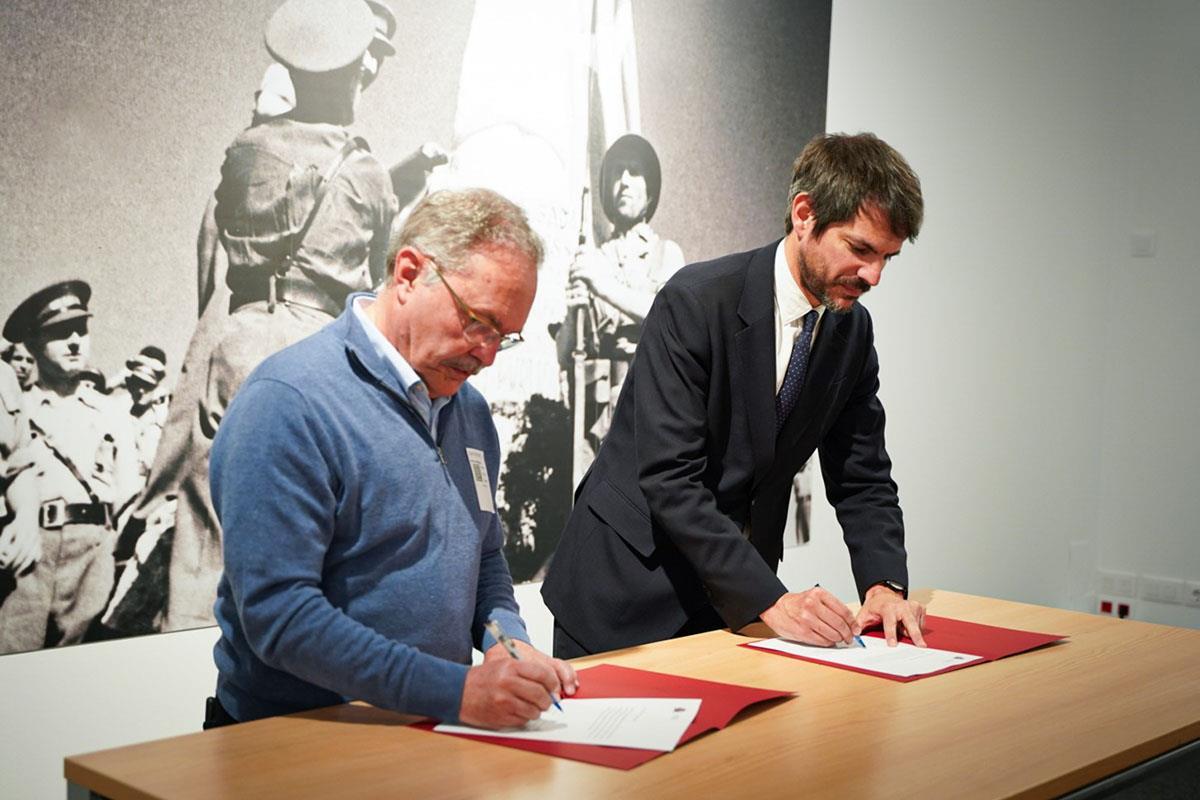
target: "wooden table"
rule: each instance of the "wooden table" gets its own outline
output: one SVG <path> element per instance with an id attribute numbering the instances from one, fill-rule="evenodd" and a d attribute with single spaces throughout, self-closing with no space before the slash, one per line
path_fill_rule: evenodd
<path id="1" fill-rule="evenodd" d="M 832 796 L 852 798 L 1047 797 L 1067 793 L 1170 751 L 1194 753 L 1200 734 L 1200 632 L 940 591 L 914 592 L 934 614 L 1014 628 L 1070 635 L 1065 643 L 907 684 L 736 647 L 747 638 L 719 631 L 583 659 L 576 666 L 607 662 L 700 678 L 798 691 L 798 697 L 750 710 L 728 727 L 627 772 L 407 728 L 413 718 L 359 705 L 342 706 L 66 758 L 70 796 L 87 796 L 88 790 L 110 798 L 252 798 L 509 797 L 550 798 L 612 797 L 663 798 Z"/>

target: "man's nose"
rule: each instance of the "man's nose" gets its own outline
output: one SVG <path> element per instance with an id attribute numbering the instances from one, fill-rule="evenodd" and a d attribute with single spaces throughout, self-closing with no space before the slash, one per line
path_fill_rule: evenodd
<path id="1" fill-rule="evenodd" d="M 481 369 L 491 366 L 493 363 L 499 350 L 500 344 L 499 340 L 491 343 L 485 341 L 475 346 L 469 353 L 481 363 Z"/>
<path id="2" fill-rule="evenodd" d="M 882 270 L 884 265 L 882 259 L 873 259 L 865 262 L 859 269 L 857 273 L 859 277 L 873 287 L 877 285 L 881 279 Z"/>

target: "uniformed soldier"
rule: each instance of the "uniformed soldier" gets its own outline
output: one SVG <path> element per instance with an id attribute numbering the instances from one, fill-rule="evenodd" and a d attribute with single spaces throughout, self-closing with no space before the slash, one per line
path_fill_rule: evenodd
<path id="1" fill-rule="evenodd" d="M 30 296 L 13 311 L 4 327 L 5 338 L 26 344 L 37 364 L 38 380 L 25 396 L 32 441 L 31 448 L 37 485 L 41 556 L 31 572 L 17 576 L 15 588 L 6 600 L 3 618 L 5 640 L 20 643 L 20 648 L 67 645 L 81 642 L 108 599 L 114 579 L 115 512 L 137 492 L 136 452 L 127 420 L 112 412 L 112 402 L 84 382 L 90 353 L 89 302 L 92 291 L 86 282 L 76 280 L 54 284 Z"/>
<path id="2" fill-rule="evenodd" d="M 0 654 L 40 648 L 43 638 L 30 636 L 24 625 L 11 623 L 24 615 L 24 597 L 13 595 L 19 579 L 24 580 L 41 556 L 41 537 L 37 526 L 38 494 L 29 445 L 29 428 L 23 402 L 23 391 L 13 370 L 6 364 L 0 362 Z"/>
<path id="3" fill-rule="evenodd" d="M 22 343 L 8 343 L 0 353 L 0 358 L 10 366 L 22 391 L 26 391 L 36 382 L 37 376 L 36 367 L 33 357 Z"/>
<path id="4" fill-rule="evenodd" d="M 396 206 L 389 175 L 361 141 L 347 133 L 361 90 L 372 81 L 387 50 L 379 40 L 394 33 L 394 17 L 380 16 L 363 0 L 288 0 L 270 17 L 265 36 L 266 49 L 289 73 L 295 97 L 295 108 L 245 129 L 227 149 L 212 215 L 227 263 L 225 282 L 232 294 L 228 315 L 202 321 L 204 342 L 192 341 L 183 367 L 186 380 L 201 382 L 185 393 L 177 389 L 147 487 L 132 524 L 146 526 L 145 536 L 163 534 L 148 524 L 173 497 L 178 498 L 167 578 L 164 631 L 211 624 L 216 585 L 222 568 L 220 531 L 211 502 L 208 481 L 208 452 L 225 409 L 246 376 L 266 356 L 318 330 L 340 313 L 349 293 L 373 288 L 386 275 L 386 247 Z M 127 623 L 118 606 L 108 618 L 118 628 Z M 132 620 L 129 624 L 137 629 L 145 620 Z"/>
<path id="5" fill-rule="evenodd" d="M 657 208 L 661 190 L 661 166 L 655 151 L 646 139 L 634 133 L 619 137 L 607 150 L 601 164 L 599 190 L 603 211 L 613 227 L 610 237 L 597 249 L 582 251 L 571 265 L 567 295 L 568 316 L 556 336 L 561 361 L 566 369 L 575 343 L 577 314 L 583 314 L 586 352 L 589 362 L 586 416 L 587 442 L 575 444 L 589 449 L 588 462 L 608 430 L 617 399 L 635 350 L 643 321 L 659 288 L 685 263 L 683 253 L 677 243 L 659 236 L 648 224 Z"/>
<path id="6" fill-rule="evenodd" d="M 132 419 L 138 455 L 138 472 L 143 480 L 148 476 L 166 419 L 170 396 L 165 384 L 166 368 L 166 355 L 160 347 L 149 345 L 125 362 L 126 374 L 124 383 L 130 398 L 129 413 Z"/>

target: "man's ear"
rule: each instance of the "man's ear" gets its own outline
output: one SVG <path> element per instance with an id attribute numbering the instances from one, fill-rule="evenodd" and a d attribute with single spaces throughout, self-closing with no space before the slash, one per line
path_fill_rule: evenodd
<path id="1" fill-rule="evenodd" d="M 815 216 L 812 208 L 810 195 L 805 192 L 800 192 L 792 199 L 791 214 L 791 222 L 799 238 L 815 224 Z"/>
<path id="2" fill-rule="evenodd" d="M 391 270 L 394 286 L 399 290 L 398 294 L 402 298 L 412 291 L 422 273 L 425 261 L 420 252 L 411 247 L 403 247 L 397 253 L 391 265 Z"/>

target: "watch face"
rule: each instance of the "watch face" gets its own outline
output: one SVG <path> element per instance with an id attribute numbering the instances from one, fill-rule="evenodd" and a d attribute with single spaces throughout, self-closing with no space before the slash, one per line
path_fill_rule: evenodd
<path id="1" fill-rule="evenodd" d="M 907 590 L 905 586 L 895 581 L 889 580 L 880 581 L 880 583 L 890 589 L 903 595 L 907 595 Z"/>

